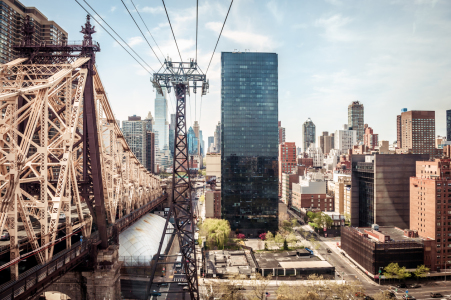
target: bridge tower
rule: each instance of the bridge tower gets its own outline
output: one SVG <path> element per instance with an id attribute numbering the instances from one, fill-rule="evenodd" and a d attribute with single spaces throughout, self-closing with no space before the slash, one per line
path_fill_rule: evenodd
<path id="1" fill-rule="evenodd" d="M 146 294 L 146 300 L 149 299 L 150 292 L 164 239 L 166 234 L 174 234 L 177 236 L 183 259 L 188 286 L 191 299 L 199 299 L 198 283 L 195 247 L 194 232 L 193 209 L 191 195 L 191 186 L 187 136 L 186 111 L 186 95 L 192 87 L 193 93 L 197 93 L 197 88 L 201 88 L 202 95 L 206 94 L 209 88 L 209 84 L 205 76 L 197 66 L 197 62 L 192 59 L 188 62 L 173 62 L 169 58 L 164 61 L 164 68 L 162 73 L 154 73 L 152 80 L 153 86 L 158 92 L 163 95 L 163 88 L 166 88 L 169 94 L 174 88 L 176 99 L 176 123 L 174 145 L 173 174 L 172 177 L 172 200 L 163 233 L 156 256 Z M 173 231 L 167 231 L 169 219 L 174 218 L 174 226 Z"/>

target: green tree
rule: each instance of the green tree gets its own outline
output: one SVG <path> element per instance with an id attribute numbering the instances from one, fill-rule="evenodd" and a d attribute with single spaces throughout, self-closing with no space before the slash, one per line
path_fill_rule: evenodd
<path id="1" fill-rule="evenodd" d="M 284 239 L 283 245 L 283 249 L 286 250 L 290 249 L 288 248 L 288 244 L 286 239 Z"/>
<path id="2" fill-rule="evenodd" d="M 300 226 L 299 225 L 299 224 L 297 220 L 298 219 L 293 218 L 292 220 L 291 218 L 291 224 L 292 228 Z"/>
<path id="3" fill-rule="evenodd" d="M 404 265 L 403 267 L 398 269 L 397 275 L 398 279 L 402 280 L 406 280 L 404 279 L 411 277 L 411 273 L 407 271 L 406 267 Z"/>
<path id="4" fill-rule="evenodd" d="M 277 244 L 279 244 L 283 243 L 284 239 L 284 236 L 278 232 L 275 236 L 274 239 Z"/>
<path id="5" fill-rule="evenodd" d="M 392 278 L 396 278 L 399 270 L 400 268 L 398 264 L 399 263 L 390 263 L 389 265 L 384 268 L 384 270 L 383 274 L 386 278 L 390 279 Z"/>
<path id="6" fill-rule="evenodd" d="M 415 271 L 413 273 L 417 278 L 424 277 L 426 277 L 430 270 L 429 268 L 428 268 L 424 265 L 419 265 Z"/>
<path id="7" fill-rule="evenodd" d="M 206 236 L 209 247 L 213 247 L 215 244 L 219 248 L 224 248 L 224 247 L 228 240 L 231 230 L 228 220 L 216 219 L 206 219 L 200 227 L 200 236 Z"/>

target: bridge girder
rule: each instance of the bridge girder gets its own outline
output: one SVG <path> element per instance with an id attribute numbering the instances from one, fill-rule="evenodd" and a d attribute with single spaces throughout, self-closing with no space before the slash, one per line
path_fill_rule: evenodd
<path id="1" fill-rule="evenodd" d="M 92 193 L 84 194 L 79 190 L 82 185 L 84 171 L 83 144 L 83 99 L 88 73 L 87 64 L 90 57 L 80 57 L 71 63 L 36 64 L 21 58 L 0 66 L 0 234 L 5 228 L 10 234 L 11 261 L 19 258 L 19 221 L 22 223 L 33 250 L 44 248 L 36 256 L 38 262 L 43 263 L 51 259 L 59 225 L 60 214 L 65 213 L 66 234 L 81 230 L 84 237 L 90 237 L 95 205 Z M 146 170 L 131 151 L 116 121 L 98 73 L 94 66 L 93 84 L 102 180 L 103 184 L 105 210 L 109 224 L 114 224 L 117 216 L 121 217 L 124 209 L 128 214 L 132 207 L 138 208 L 162 194 L 160 179 Z M 13 280 L 18 274 L 18 263 L 11 268 Z M 78 219 L 72 219 L 71 214 L 72 209 L 76 210 Z M 39 222 L 39 231 L 32 228 Z M 89 211 L 83 209 L 83 203 L 87 204 Z M 70 237 L 65 242 L 70 248 Z"/>

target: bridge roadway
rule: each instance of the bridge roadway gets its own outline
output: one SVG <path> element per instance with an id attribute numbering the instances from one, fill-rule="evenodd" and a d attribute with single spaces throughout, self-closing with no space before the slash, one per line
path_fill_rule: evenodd
<path id="1" fill-rule="evenodd" d="M 0 300 L 7 299 L 26 299 L 34 295 L 38 295 L 54 282 L 83 262 L 90 253 L 93 246 L 96 246 L 101 242 L 97 231 L 92 234 L 90 238 L 85 241 L 73 244 L 71 248 L 67 249 L 56 254 L 53 259 L 43 265 L 39 265 L 19 275 L 18 280 L 14 280 L 6 283 L 0 286 Z M 117 230 L 117 235 L 123 231 L 138 220 L 144 215 L 155 208 L 167 199 L 167 194 L 165 193 L 156 199 L 133 211 L 129 214 L 117 220 L 114 225 L 108 227 L 108 237 L 112 239 L 115 226 Z"/>

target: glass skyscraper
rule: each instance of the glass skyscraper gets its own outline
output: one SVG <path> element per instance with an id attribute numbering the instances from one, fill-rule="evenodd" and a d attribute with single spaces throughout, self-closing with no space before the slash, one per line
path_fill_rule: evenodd
<path id="1" fill-rule="evenodd" d="M 270 231 L 275 232 L 278 228 L 278 57 L 276 53 L 228 52 L 223 52 L 221 56 L 221 183 L 221 208 L 222 218 L 229 220 L 232 229 L 255 236 L 260 233 Z"/>
<path id="2" fill-rule="evenodd" d="M 446 110 L 446 121 L 447 137 L 447 141 L 451 141 L 451 110 Z"/>
<path id="3" fill-rule="evenodd" d="M 168 105 L 167 92 L 165 88 L 163 91 L 164 95 L 160 95 L 157 91 L 155 101 L 155 123 L 153 127 L 155 134 L 155 140 L 156 162 L 163 168 L 169 167 L 168 159 L 163 157 L 167 154 L 165 150 L 169 150 L 169 124 L 167 119 L 168 117 Z"/>

